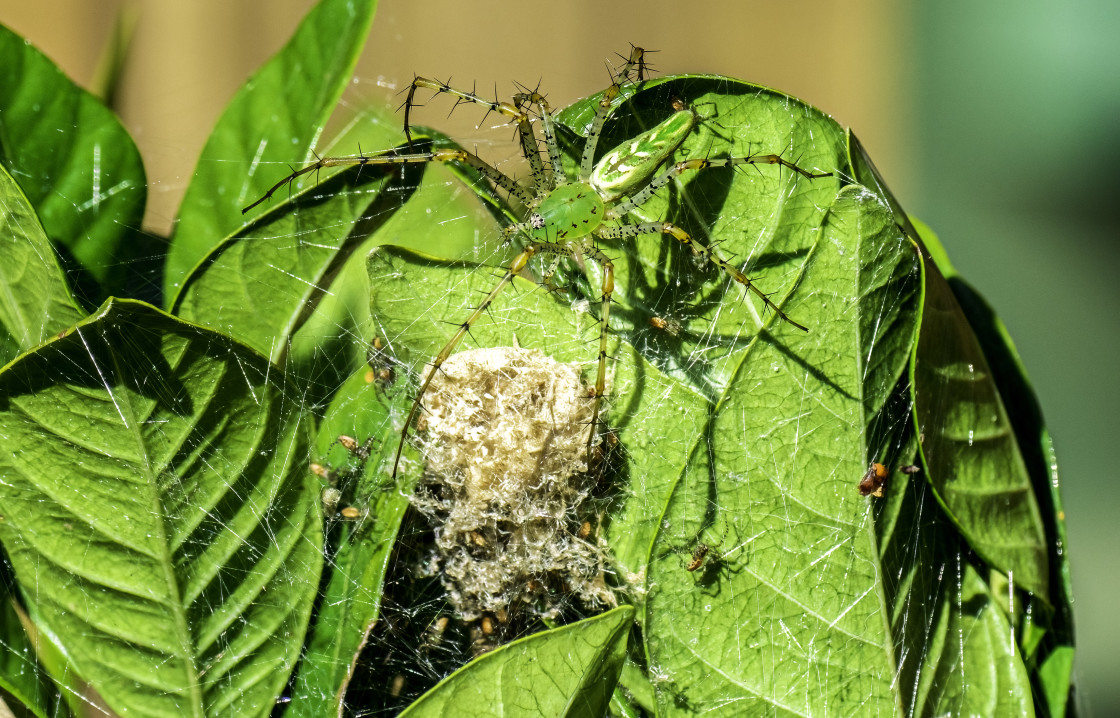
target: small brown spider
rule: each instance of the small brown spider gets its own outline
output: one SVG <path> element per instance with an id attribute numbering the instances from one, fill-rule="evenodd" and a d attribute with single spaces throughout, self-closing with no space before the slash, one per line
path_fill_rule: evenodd
<path id="1" fill-rule="evenodd" d="M 665 332 L 674 337 L 679 335 L 681 331 L 681 325 L 679 321 L 670 318 L 668 319 L 658 316 L 652 316 L 649 321 L 650 326 L 654 328 Z"/>
<path id="2" fill-rule="evenodd" d="M 707 556 L 712 549 L 707 543 L 698 543 L 691 556 L 691 559 L 685 568 L 689 572 L 693 572 L 702 567 Z"/>
<path id="3" fill-rule="evenodd" d="M 670 549 L 676 553 L 690 556 L 688 563 L 683 565 L 687 572 L 695 572 L 703 567 L 707 561 L 708 564 L 719 562 L 723 557 L 720 551 L 731 527 L 727 524 L 723 534 L 718 542 L 708 543 L 700 540 L 700 533 L 694 538 L 695 546 L 690 552 L 686 546 Z"/>
<path id="4" fill-rule="evenodd" d="M 335 442 L 342 446 L 345 450 L 360 461 L 364 461 L 368 459 L 371 452 L 371 448 L 376 441 L 376 437 L 371 437 L 363 444 L 359 444 L 357 440 L 352 437 L 345 435 L 339 435 Z"/>
<path id="5" fill-rule="evenodd" d="M 859 492 L 861 496 L 865 496 L 872 495 L 878 498 L 883 496 L 886 481 L 888 477 L 888 470 L 883 464 L 877 463 L 873 463 L 861 479 L 858 486 Z"/>

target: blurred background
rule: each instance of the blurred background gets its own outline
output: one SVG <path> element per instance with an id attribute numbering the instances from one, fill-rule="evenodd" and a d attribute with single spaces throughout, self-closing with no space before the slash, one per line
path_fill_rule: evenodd
<path id="1" fill-rule="evenodd" d="M 1001 3 L 802 0 L 791 4 L 747 0 L 689 3 L 648 0 L 470 3 L 459 0 L 382 0 L 347 103 L 399 105 L 397 93 L 416 73 L 452 79 L 461 86 L 511 93 L 513 80 L 542 87 L 556 107 L 607 86 L 605 63 L 635 44 L 661 51 L 651 59 L 658 73 L 717 72 L 775 87 L 811 102 L 855 130 L 901 203 L 938 232 L 956 266 L 1002 315 L 1032 377 L 1057 447 L 1068 526 L 1078 634 L 1077 683 L 1085 715 L 1120 716 L 1120 622 L 1114 602 L 1120 594 L 1120 490 L 1108 446 L 1117 439 L 1120 374 L 1107 363 L 1120 357 L 1120 231 L 1110 199 L 1120 188 L 1120 42 L 1120 4 L 1106 0 Z M 140 147 L 150 182 L 146 228 L 167 234 L 206 136 L 239 85 L 288 39 L 312 0 L 193 0 L 187 4 L 154 0 L 0 0 L 0 21 L 29 39 L 85 88 L 101 93 L 115 61 L 123 68 L 107 96 Z M 445 121 L 450 101 L 421 119 L 470 142 L 509 137 L 473 128 L 482 116 L 462 109 Z"/>

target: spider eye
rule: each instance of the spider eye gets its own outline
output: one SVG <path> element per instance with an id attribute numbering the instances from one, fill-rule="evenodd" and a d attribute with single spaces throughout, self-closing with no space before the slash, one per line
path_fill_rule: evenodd
<path id="1" fill-rule="evenodd" d="M 545 225 L 545 220 L 541 214 L 535 212 L 529 217 L 529 222 L 533 229 L 543 229 Z"/>

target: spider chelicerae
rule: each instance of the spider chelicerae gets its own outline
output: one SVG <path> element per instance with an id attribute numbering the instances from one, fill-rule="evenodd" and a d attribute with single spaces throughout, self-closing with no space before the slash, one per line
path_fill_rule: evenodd
<path id="1" fill-rule="evenodd" d="M 565 171 L 552 111 L 544 96 L 536 90 L 517 92 L 510 102 L 487 99 L 436 80 L 416 76 L 409 87 L 404 105 L 404 131 L 411 150 L 412 138 L 409 121 L 418 90 L 425 89 L 454 96 L 457 103 L 475 103 L 511 119 L 530 170 L 528 180 L 520 183 L 474 154 L 460 148 L 404 153 L 395 152 L 341 157 L 325 157 L 288 175 L 242 212 L 247 212 L 299 177 L 331 166 L 396 166 L 434 162 L 464 165 L 479 173 L 507 194 L 515 218 L 504 230 L 506 240 L 518 242 L 521 249 L 480 305 L 471 312 L 430 364 L 406 420 L 394 462 L 395 477 L 408 432 L 420 409 L 425 394 L 437 371 L 499 294 L 538 255 L 571 260 L 580 265 L 588 259 L 601 266 L 599 351 L 595 385 L 590 391 L 593 404 L 588 453 L 597 434 L 601 402 L 606 386 L 606 366 L 611 295 L 614 290 L 614 269 L 611 259 L 596 246 L 595 240 L 624 240 L 647 234 L 667 235 L 689 248 L 696 257 L 711 264 L 753 293 L 783 321 L 806 332 L 807 328 L 790 317 L 742 271 L 711 247 L 695 239 L 682 228 L 666 221 L 626 223 L 625 218 L 678 176 L 698 170 L 771 164 L 783 166 L 810 180 L 830 176 L 831 172 L 811 172 L 777 154 L 754 154 L 738 157 L 688 159 L 662 168 L 699 121 L 697 112 L 680 101 L 673 102 L 675 111 L 661 123 L 612 149 L 595 162 L 599 138 L 613 103 L 626 85 L 646 79 L 645 50 L 636 46 L 599 101 L 581 155 L 577 176 L 571 179 Z M 538 123 L 546 151 L 543 156 L 533 123 Z"/>

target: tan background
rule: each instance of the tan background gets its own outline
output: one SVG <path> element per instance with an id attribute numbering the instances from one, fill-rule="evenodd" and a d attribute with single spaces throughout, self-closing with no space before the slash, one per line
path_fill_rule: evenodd
<path id="1" fill-rule="evenodd" d="M 905 193 L 905 120 L 900 96 L 902 39 L 889 2 L 839 3 L 834 0 L 803 0 L 794 4 L 734 0 L 698 3 L 658 0 L 642 2 L 540 2 L 436 0 L 382 0 L 358 70 L 351 102 L 400 102 L 393 94 L 416 74 L 450 77 L 468 88 L 476 79 L 481 88 L 512 92 L 512 81 L 542 85 L 554 106 L 562 106 L 608 85 L 604 62 L 628 51 L 630 42 L 661 51 L 651 58 L 659 73 L 708 72 L 725 74 L 776 87 L 809 101 L 855 128 L 896 191 Z M 284 43 L 312 2 L 308 0 L 193 0 L 189 2 L 101 0 L 0 0 L 0 20 L 31 40 L 87 89 L 121 12 L 135 24 L 115 107 L 139 146 L 151 182 L 147 227 L 166 234 L 205 138 L 228 100 L 248 75 Z M 448 103 L 423 119 L 442 129 L 468 128 L 482 116 L 462 108 L 447 122 Z"/>

